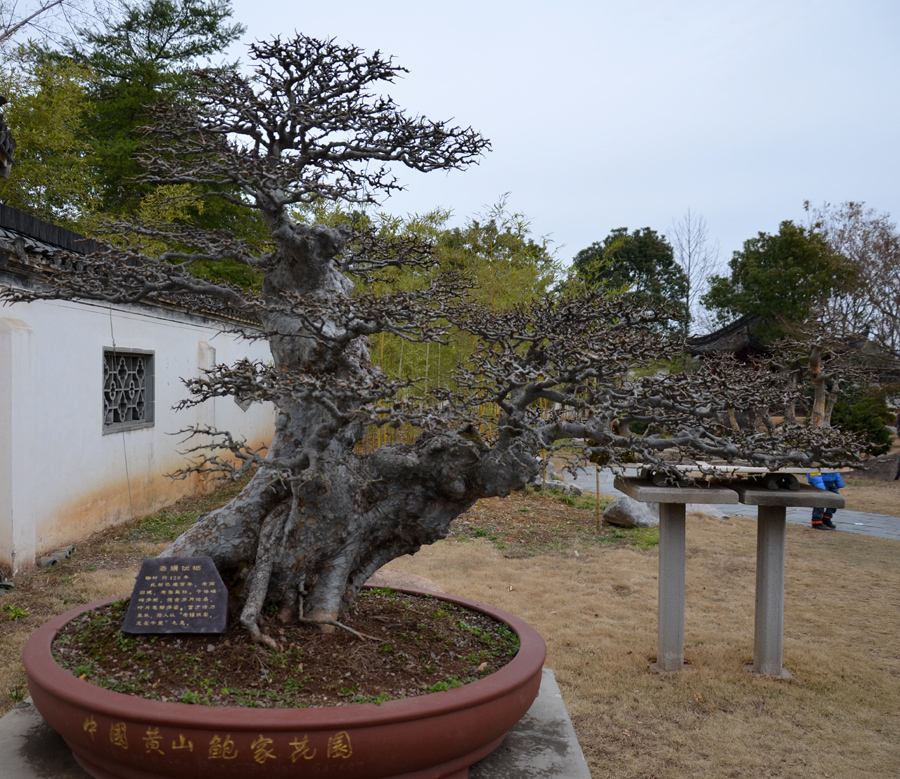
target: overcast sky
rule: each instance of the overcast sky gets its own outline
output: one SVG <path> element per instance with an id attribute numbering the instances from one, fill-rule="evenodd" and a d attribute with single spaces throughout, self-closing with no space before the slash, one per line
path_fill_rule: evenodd
<path id="1" fill-rule="evenodd" d="M 248 27 L 247 40 L 298 31 L 388 52 L 411 71 L 391 92 L 408 111 L 471 125 L 492 140 L 493 149 L 478 166 L 461 173 L 404 174 L 407 191 L 388 200 L 384 208 L 398 215 L 449 206 L 460 222 L 509 192 L 511 209 L 527 214 L 536 233 L 552 238 L 562 261 L 616 227 L 652 227 L 664 233 L 688 208 L 706 218 L 711 234 L 720 244 L 722 262 L 758 231 L 775 232 L 782 219 L 803 220 L 802 202 L 860 200 L 900 218 L 900 3 L 895 0 L 795 0 L 740 2 L 705 0 L 607 2 L 506 0 L 304 2 L 299 0 L 234 0 L 236 17 Z"/>

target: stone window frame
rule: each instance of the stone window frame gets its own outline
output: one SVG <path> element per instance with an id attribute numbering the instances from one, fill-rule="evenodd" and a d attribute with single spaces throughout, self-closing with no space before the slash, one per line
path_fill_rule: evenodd
<path id="1" fill-rule="evenodd" d="M 102 363 L 103 373 L 101 399 L 101 417 L 102 431 L 104 435 L 153 427 L 155 423 L 155 352 L 151 350 L 105 346 L 102 350 Z M 145 362 L 144 391 L 144 401 L 145 413 L 144 420 L 106 423 L 107 408 L 105 380 L 107 359 L 109 355 L 117 355 L 124 356 L 137 355 L 148 358 Z"/>

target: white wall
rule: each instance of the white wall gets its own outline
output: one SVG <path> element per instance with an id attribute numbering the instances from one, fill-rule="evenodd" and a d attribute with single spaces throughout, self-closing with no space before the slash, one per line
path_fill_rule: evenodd
<path id="1" fill-rule="evenodd" d="M 171 434 L 200 422 L 246 437 L 251 443 L 268 443 L 272 434 L 274 417 L 271 405 L 255 404 L 243 412 L 231 398 L 219 398 L 177 413 L 171 408 L 188 394 L 179 378 L 195 376 L 215 363 L 230 363 L 239 358 L 270 359 L 265 341 L 249 342 L 221 331 L 221 326 L 208 320 L 160 310 L 105 306 L 61 301 L 41 301 L 0 308 L 0 562 L 17 570 L 32 565 L 38 556 L 83 538 L 101 528 L 150 512 L 204 486 L 198 479 L 175 481 L 164 476 L 185 464 L 185 457 L 178 452 L 182 438 Z M 154 355 L 154 425 L 148 428 L 103 434 L 103 348 L 150 350 Z"/>

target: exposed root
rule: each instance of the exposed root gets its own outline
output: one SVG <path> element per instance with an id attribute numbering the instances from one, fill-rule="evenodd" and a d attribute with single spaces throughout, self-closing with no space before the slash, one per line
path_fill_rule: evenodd
<path id="1" fill-rule="evenodd" d="M 258 636 L 257 641 L 271 650 L 277 652 L 281 651 L 280 645 L 270 636 L 260 631 Z"/>
<path id="2" fill-rule="evenodd" d="M 288 511 L 284 506 L 279 506 L 268 515 L 262 525 L 256 561 L 250 575 L 247 586 L 248 592 L 240 618 L 241 624 L 249 631 L 254 642 L 259 643 L 275 651 L 281 651 L 278 643 L 260 630 L 258 623 L 271 577 L 275 551 L 279 546 L 275 542 L 284 526 Z"/>
<path id="3" fill-rule="evenodd" d="M 241 623 L 247 629 L 250 634 L 253 641 L 262 645 L 274 651 L 278 652 L 282 651 L 280 645 L 270 636 L 261 631 L 255 620 L 251 621 L 245 621 L 242 616 Z"/>
<path id="4" fill-rule="evenodd" d="M 298 621 L 304 624 L 311 624 L 321 626 L 329 626 L 342 629 L 361 639 L 365 639 L 380 642 L 384 640 L 378 637 L 363 633 L 352 628 L 334 619 L 322 619 L 304 618 L 300 617 Z"/>

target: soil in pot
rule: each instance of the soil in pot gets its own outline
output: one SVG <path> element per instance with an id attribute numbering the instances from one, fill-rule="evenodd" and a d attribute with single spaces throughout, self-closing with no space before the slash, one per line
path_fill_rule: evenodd
<path id="1" fill-rule="evenodd" d="M 518 637 L 507 626 L 482 613 L 424 595 L 414 595 L 381 588 L 363 589 L 345 624 L 370 638 L 360 638 L 342 629 L 326 635 L 313 625 L 282 625 L 272 616 L 264 628 L 281 646 L 278 652 L 253 643 L 234 618 L 225 634 L 212 636 L 124 635 L 120 629 L 128 603 L 126 599 L 78 616 L 62 628 L 52 647 L 56 662 L 76 675 L 106 689 L 154 700 L 208 705 L 268 708 L 297 708 L 383 702 L 451 689 L 488 675 L 508 663 L 518 650 Z"/>

